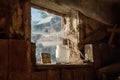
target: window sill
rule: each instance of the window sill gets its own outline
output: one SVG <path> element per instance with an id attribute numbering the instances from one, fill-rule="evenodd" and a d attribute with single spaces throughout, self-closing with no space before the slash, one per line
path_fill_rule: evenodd
<path id="1" fill-rule="evenodd" d="M 35 67 L 36 70 L 47 69 L 54 69 L 67 68 L 87 68 L 92 67 L 93 63 L 84 63 L 80 64 L 36 64 Z"/>

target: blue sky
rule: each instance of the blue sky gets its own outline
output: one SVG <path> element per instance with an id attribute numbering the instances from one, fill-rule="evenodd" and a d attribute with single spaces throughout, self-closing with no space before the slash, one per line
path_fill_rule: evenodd
<path id="1" fill-rule="evenodd" d="M 40 10 L 33 8 L 31 8 L 31 22 L 34 21 L 40 21 L 42 19 L 40 13 L 37 12 Z"/>

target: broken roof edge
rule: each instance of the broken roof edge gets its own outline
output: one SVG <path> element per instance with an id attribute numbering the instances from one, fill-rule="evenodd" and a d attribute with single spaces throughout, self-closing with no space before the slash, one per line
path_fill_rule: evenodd
<path id="1" fill-rule="evenodd" d="M 54 10 L 43 7 L 39 5 L 37 5 L 31 2 L 31 7 L 42 10 L 46 11 L 50 13 L 52 13 L 56 15 L 64 17 L 63 16 L 66 14 L 58 12 Z"/>

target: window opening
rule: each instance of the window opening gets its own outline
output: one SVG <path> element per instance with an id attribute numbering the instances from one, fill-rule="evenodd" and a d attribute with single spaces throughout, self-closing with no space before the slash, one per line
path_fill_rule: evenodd
<path id="1" fill-rule="evenodd" d="M 82 54 L 78 47 L 79 39 L 80 39 L 80 35 L 79 35 L 81 30 L 83 30 L 79 27 L 82 27 L 82 22 L 80 18 L 79 17 L 78 12 L 74 12 L 69 14 L 64 17 L 64 20 L 62 17 L 63 22 L 61 26 L 61 16 L 60 16 L 53 14 L 49 13 L 45 11 L 33 8 L 31 8 L 31 42 L 35 43 L 36 45 L 36 60 L 37 64 L 41 64 L 46 63 L 54 64 L 58 63 L 62 64 L 79 64 L 83 63 L 83 62 L 80 56 L 84 57 L 87 61 L 93 62 L 93 59 L 88 57 L 92 57 L 92 55 L 93 52 L 90 51 L 92 50 L 91 45 L 89 48 L 89 45 L 85 47 L 86 51 L 85 50 L 86 55 L 85 56 L 83 55 Z M 87 54 L 87 53 L 91 52 L 91 54 L 91 55 Z"/>
<path id="2" fill-rule="evenodd" d="M 61 39 L 58 35 L 61 30 L 61 17 L 57 15 L 52 14 L 42 10 L 37 9 L 32 7 L 31 10 L 31 42 L 35 43 L 36 45 L 36 62 L 39 64 L 43 63 L 41 62 L 42 60 L 42 55 L 40 54 L 45 53 L 50 53 L 51 63 L 56 63 L 56 47 L 57 45 L 62 43 L 62 37 Z"/>

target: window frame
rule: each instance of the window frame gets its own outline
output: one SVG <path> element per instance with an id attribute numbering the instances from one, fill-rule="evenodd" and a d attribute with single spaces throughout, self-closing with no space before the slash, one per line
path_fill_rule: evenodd
<path id="1" fill-rule="evenodd" d="M 88 66 L 90 65 L 90 66 L 93 65 L 93 63 L 82 63 L 82 64 L 38 64 L 36 63 L 35 49 L 36 49 L 36 45 L 34 43 L 31 43 L 31 47 L 32 49 L 31 49 L 32 57 L 31 57 L 32 59 L 31 59 L 33 67 L 35 67 L 39 69 L 41 67 L 42 68 L 43 67 L 43 68 L 46 68 L 46 67 L 51 66 L 51 67 L 56 67 L 56 66 L 67 67 L 69 66 L 69 67 L 72 66 L 73 67 L 73 66 L 85 66 L 85 65 L 88 65 Z M 56 15 L 61 16 L 64 19 L 64 17 L 66 14 L 62 14 L 49 9 L 34 5 L 34 6 L 32 5 L 31 7 L 37 8 L 36 9 L 38 9 L 49 12 L 49 13 L 52 13 Z M 62 21 L 61 21 L 62 22 Z M 66 22 L 65 23 L 66 23 Z M 62 23 L 61 23 L 62 24 Z"/>
<path id="2" fill-rule="evenodd" d="M 40 66 L 40 65 L 47 65 L 43 63 L 42 64 L 37 64 L 37 61 L 36 61 L 36 44 L 31 42 L 31 61 L 32 61 L 32 64 L 33 66 L 39 65 Z M 64 17 L 64 14 L 61 13 L 59 13 L 55 11 L 46 8 L 44 8 L 40 6 L 37 6 L 32 4 L 31 8 L 33 7 L 34 8 L 39 10 L 42 10 L 52 14 L 51 13 L 60 16 L 62 18 Z M 51 62 L 49 65 L 56 65 L 56 64 L 52 64 Z M 30 9 L 31 10 L 31 9 Z M 31 21 L 30 21 L 31 22 Z M 62 21 L 61 21 L 62 22 Z M 61 24 L 62 24 L 62 23 Z M 32 26 L 31 26 L 32 27 Z M 31 32 L 31 31 L 30 32 Z M 31 38 L 31 37 L 30 37 Z"/>

